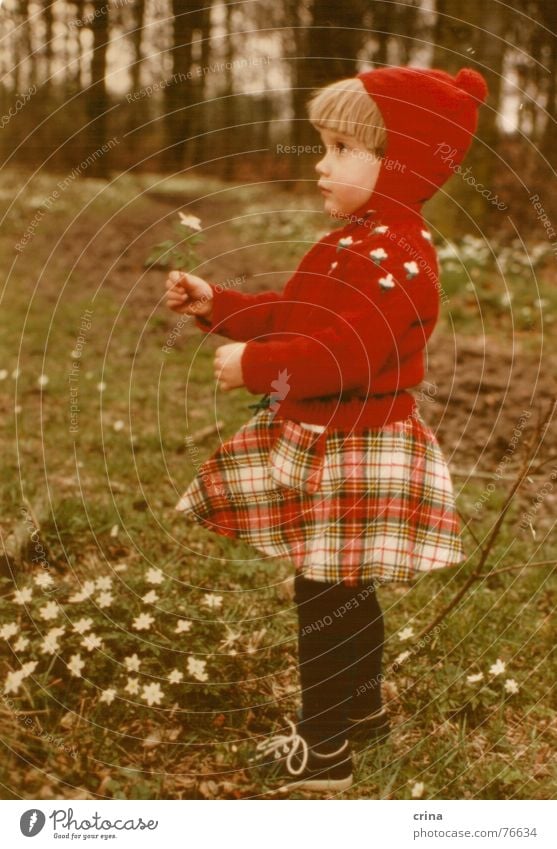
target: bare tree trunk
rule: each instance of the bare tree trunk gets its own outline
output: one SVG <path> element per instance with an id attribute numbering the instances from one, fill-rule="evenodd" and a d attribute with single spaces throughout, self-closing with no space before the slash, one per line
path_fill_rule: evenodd
<path id="1" fill-rule="evenodd" d="M 37 84 L 38 80 L 35 55 L 33 53 L 33 49 L 31 33 L 31 23 L 29 17 L 29 0 L 19 0 L 19 9 L 21 24 L 21 33 L 18 41 L 20 49 L 14 68 L 14 93 L 19 93 L 23 85 L 22 78 L 22 69 L 27 64 L 22 61 L 24 56 L 27 58 L 29 72 L 26 81 L 28 85 Z"/>
<path id="2" fill-rule="evenodd" d="M 542 153 L 555 168 L 557 161 L 557 34 L 557 6 L 553 3 L 542 5 L 542 21 L 549 31 L 547 35 L 547 43 L 549 56 L 548 69 L 546 114 L 546 121 L 540 147 Z"/>
<path id="3" fill-rule="evenodd" d="M 164 107 L 165 149 L 161 158 L 163 167 L 175 171 L 182 166 L 187 137 L 190 127 L 190 117 L 188 109 L 192 101 L 192 86 L 186 79 L 192 63 L 192 41 L 196 16 L 203 4 L 189 0 L 172 0 L 173 16 L 173 41 L 171 53 L 173 75 L 164 89 Z"/>
<path id="4" fill-rule="evenodd" d="M 107 141 L 107 121 L 108 99 L 106 87 L 106 55 L 109 37 L 109 9 L 104 0 L 94 0 L 94 16 L 90 25 L 93 33 L 93 53 L 91 65 L 91 83 L 87 96 L 88 139 L 89 153 L 94 153 Z M 103 177 L 108 177 L 108 163 L 106 155 L 102 155 L 96 157 L 86 172 L 88 176 Z"/>
<path id="5" fill-rule="evenodd" d="M 357 56 L 363 41 L 363 32 L 360 28 L 366 7 L 364 0 L 347 0 L 341 4 L 336 0 L 315 0 L 312 8 L 313 20 L 308 28 L 305 49 L 295 61 L 296 96 L 294 100 L 295 111 L 294 120 L 299 126 L 295 130 L 296 144 L 308 145 L 315 141 L 315 132 L 307 120 L 305 104 L 313 90 L 338 79 L 354 76 L 357 71 Z M 295 174 L 299 177 L 310 172 L 302 157 L 295 157 Z"/>
<path id="6" fill-rule="evenodd" d="M 232 128 L 235 122 L 236 106 L 234 95 L 234 77 L 232 68 L 234 59 L 233 5 L 231 0 L 224 0 L 226 8 L 226 20 L 225 83 L 223 104 L 224 108 L 224 127 Z M 225 144 L 223 152 L 225 156 L 223 163 L 223 177 L 228 180 L 232 179 L 234 171 L 234 146 L 235 135 L 232 129 L 224 130 L 224 138 Z"/>
<path id="7" fill-rule="evenodd" d="M 133 52 L 133 62 L 131 68 L 132 91 L 137 91 L 140 87 L 140 81 L 142 57 L 142 41 L 144 25 L 145 11 L 145 0 L 135 0 L 133 8 L 133 30 L 131 36 Z"/>
<path id="8" fill-rule="evenodd" d="M 207 157 L 206 142 L 203 130 L 207 108 L 205 103 L 206 75 L 202 72 L 194 88 L 194 95 L 197 102 L 201 105 L 197 107 L 195 124 L 196 138 L 192 147 L 192 163 L 197 164 L 204 161 Z M 201 43 L 200 64 L 202 69 L 208 67 L 211 55 L 211 46 L 210 42 L 211 30 L 211 3 L 207 2 L 204 8 L 200 11 L 199 20 Z"/>
<path id="9" fill-rule="evenodd" d="M 133 94 L 141 88 L 142 40 L 144 30 L 145 10 L 145 0 L 136 0 L 132 10 L 133 20 L 133 26 L 131 37 L 133 56 L 133 61 L 131 67 L 131 85 Z M 127 119 L 126 124 L 129 155 L 129 165 L 132 169 L 136 164 L 136 156 L 141 133 L 133 131 L 141 124 L 145 114 L 145 108 L 141 101 L 132 100 L 128 106 Z"/>
<path id="10" fill-rule="evenodd" d="M 502 79 L 505 51 L 506 22 L 497 5 L 476 0 L 437 0 L 437 16 L 435 34 L 434 66 L 455 75 L 462 67 L 475 67 L 485 77 L 489 91 L 487 102 L 479 111 L 478 140 L 473 145 L 466 159 L 466 166 L 470 168 L 475 182 L 488 188 L 492 186 L 495 153 L 500 141 L 496 120 L 501 107 Z M 502 214 L 478 192 L 471 190 L 461 178 L 455 177 L 451 187 L 451 196 L 465 209 L 477 226 L 483 229 L 491 223 L 496 224 L 495 216 Z"/>
<path id="11" fill-rule="evenodd" d="M 53 49 L 52 45 L 53 33 L 53 4 L 52 0 L 43 0 L 43 16 L 45 28 L 44 57 L 45 55 L 45 76 L 42 85 L 42 89 L 47 97 L 51 87 L 51 78 L 53 70 Z"/>

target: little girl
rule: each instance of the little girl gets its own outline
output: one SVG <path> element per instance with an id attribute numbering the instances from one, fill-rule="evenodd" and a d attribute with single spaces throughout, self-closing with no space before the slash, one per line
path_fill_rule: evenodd
<path id="1" fill-rule="evenodd" d="M 289 558 L 294 564 L 302 706 L 288 730 L 258 744 L 261 756 L 272 757 L 269 772 L 282 789 L 344 791 L 352 784 L 351 738 L 357 733 L 381 739 L 390 729 L 380 690 L 384 627 L 375 587 L 382 582 L 411 582 L 419 574 L 465 561 L 449 469 L 433 432 L 423 421 L 410 390 L 424 380 L 424 349 L 439 317 L 439 286 L 436 253 L 422 216 L 422 206 L 452 174 L 452 163 L 463 161 L 477 126 L 477 109 L 488 93 L 484 78 L 473 69 L 463 68 L 454 78 L 443 71 L 393 67 L 363 72 L 317 91 L 308 104 L 310 121 L 319 130 L 326 152 L 316 167 L 326 213 L 345 222 L 310 248 L 282 292 L 247 294 L 215 287 L 190 273 L 172 272 L 167 282 L 167 305 L 175 311 L 195 315 L 198 328 L 236 340 L 216 349 L 215 376 L 223 391 L 245 386 L 252 393 L 266 395 L 255 414 L 205 462 L 175 508 L 222 536 L 245 539 L 264 554 Z M 438 153 L 451 147 L 451 166 Z"/>

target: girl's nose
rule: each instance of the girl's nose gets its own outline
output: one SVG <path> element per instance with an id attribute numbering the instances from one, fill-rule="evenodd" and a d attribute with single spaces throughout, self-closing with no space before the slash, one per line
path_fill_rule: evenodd
<path id="1" fill-rule="evenodd" d="M 326 160 L 326 154 L 315 166 L 315 169 L 319 175 L 325 175 L 327 171 Z"/>

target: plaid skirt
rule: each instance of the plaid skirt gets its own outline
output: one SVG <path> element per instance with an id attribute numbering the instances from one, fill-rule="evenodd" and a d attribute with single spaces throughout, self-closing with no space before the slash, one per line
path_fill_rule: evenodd
<path id="1" fill-rule="evenodd" d="M 454 565 L 465 560 L 450 473 L 434 433 L 416 411 L 406 419 L 378 428 L 366 428 L 357 433 L 275 418 L 269 409 L 260 410 L 198 468 L 197 474 L 174 508 L 188 519 L 224 536 L 245 540 L 267 555 L 290 558 L 299 573 L 312 580 L 356 585 L 361 582 L 411 582 L 421 573 Z"/>

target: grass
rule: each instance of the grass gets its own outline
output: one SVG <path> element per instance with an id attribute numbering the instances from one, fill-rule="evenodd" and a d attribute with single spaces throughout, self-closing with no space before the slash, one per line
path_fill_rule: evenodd
<path id="1" fill-rule="evenodd" d="M 151 215 L 153 175 L 121 178 L 100 195 L 93 182 L 70 186 L 50 219 L 44 219 L 24 254 L 8 269 L 2 305 L 6 317 L 0 355 L 2 423 L 1 528 L 5 554 L 0 585 L 0 628 L 7 625 L 0 655 L 0 729 L 4 750 L 0 777 L 5 798 L 243 798 L 263 793 L 252 772 L 253 741 L 277 727 L 298 705 L 294 611 L 290 590 L 291 566 L 283 560 L 267 561 L 249 546 L 185 524 L 172 507 L 203 459 L 246 420 L 253 397 L 243 390 L 221 397 L 213 391 L 212 358 L 217 339 L 200 346 L 200 334 L 187 324 L 169 354 L 162 349 L 177 321 L 160 306 L 162 273 L 144 272 L 140 260 L 160 238 L 148 232 L 126 275 L 108 279 L 93 299 L 95 278 L 111 260 L 88 253 L 83 273 L 73 261 L 83 244 L 75 235 L 49 258 L 55 235 L 71 219 L 93 234 L 125 204 L 127 222 Z M 472 561 L 456 572 L 423 576 L 415 586 L 391 585 L 380 590 L 387 628 L 384 693 L 396 727 L 385 746 L 357 752 L 355 785 L 348 798 L 552 798 L 557 791 L 554 636 L 550 618 L 555 607 L 555 580 L 544 566 L 486 577 L 453 609 L 433 638 L 421 647 L 397 635 L 410 624 L 417 634 L 456 592 L 473 567 L 474 538 L 465 531 L 464 542 Z M 216 181 L 174 179 L 156 187 L 158 195 L 194 197 L 206 191 L 234 203 L 229 239 L 270 273 L 294 264 L 324 228 L 316 203 L 251 186 L 230 192 Z M 511 271 L 512 309 L 502 304 L 501 273 L 471 258 L 471 245 L 461 250 L 461 265 L 442 276 L 449 301 L 440 323 L 462 335 L 478 333 L 477 299 L 486 336 L 525 332 L 525 344 L 536 345 L 541 332 L 535 299 L 544 299 L 541 321 L 551 323 L 557 297 L 539 269 L 536 287 L 522 265 Z M 557 557 L 550 535 L 529 543 L 515 534 L 518 506 L 508 516 L 488 564 L 494 568 Z M 54 189 L 57 178 L 41 175 L 16 201 L 0 241 L 6 258 L 37 200 Z M 475 537 L 483 540 L 498 514 L 503 494 L 496 489 L 470 525 Z M 484 488 L 473 478 L 459 495 L 459 507 L 468 514 Z M 198 441 L 199 460 L 187 448 L 186 437 L 215 422 L 224 421 L 221 430 Z M 69 378 L 73 372 L 77 389 L 77 429 L 71 433 Z M 72 357 L 87 309 L 93 312 L 80 357 Z M 6 173 L 4 201 L 15 198 L 18 174 Z M 44 650 L 45 635 L 59 627 L 58 652 Z M 18 605 L 16 592 L 31 588 L 31 598 Z M 266 217 L 268 204 L 291 211 Z M 508 678 L 517 681 L 517 694 L 504 689 Z M 26 677 L 8 676 L 28 663 Z M 412 654 L 397 666 L 393 662 L 406 649 Z M 41 525 L 35 535 L 29 507 Z M 489 673 L 499 659 L 505 671 Z"/>

